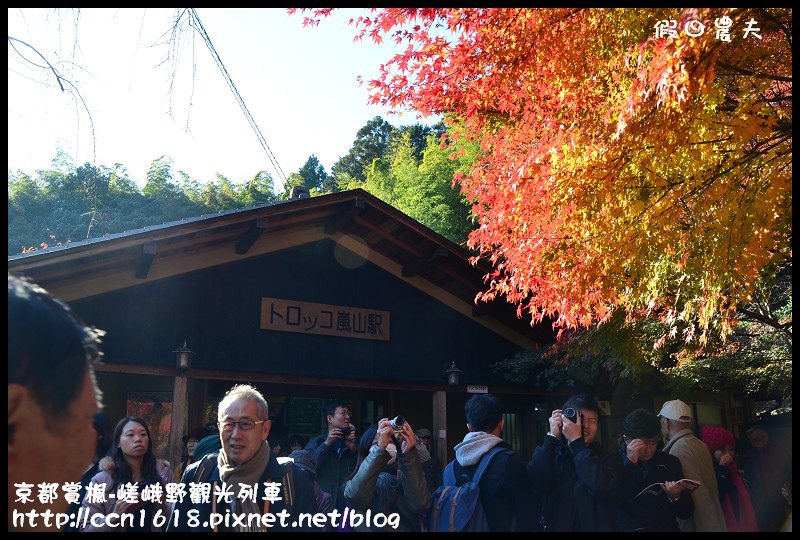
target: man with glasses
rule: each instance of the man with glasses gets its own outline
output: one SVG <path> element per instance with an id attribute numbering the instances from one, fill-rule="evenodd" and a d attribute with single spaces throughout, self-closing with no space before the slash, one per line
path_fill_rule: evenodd
<path id="1" fill-rule="evenodd" d="M 677 518 L 686 519 L 692 514 L 694 507 L 693 500 L 678 481 L 684 478 L 680 461 L 677 457 L 658 451 L 661 445 L 661 438 L 659 418 L 651 411 L 641 408 L 633 411 L 624 418 L 622 428 L 623 433 L 619 448 L 624 462 L 624 474 L 621 493 L 622 497 L 619 514 L 620 531 L 679 532 Z"/>
<path id="2" fill-rule="evenodd" d="M 356 466 L 357 456 L 357 440 L 355 428 L 350 421 L 350 410 L 348 404 L 341 400 L 331 400 L 325 405 L 324 412 L 327 428 L 320 436 L 312 438 L 305 447 L 313 453 L 316 464 L 316 479 L 321 488 L 332 495 L 334 508 L 342 512 L 346 506 L 342 491 L 344 483 Z"/>
<path id="3" fill-rule="evenodd" d="M 680 460 L 685 477 L 700 482 L 700 486 L 691 493 L 695 508 L 693 514 L 687 519 L 678 521 L 681 532 L 728 532 L 719 498 L 718 486 L 712 457 L 706 446 L 692 431 L 692 411 L 685 402 L 675 399 L 664 403 L 659 413 L 661 432 L 667 442 L 663 451 L 675 456 Z"/>
<path id="4" fill-rule="evenodd" d="M 166 531 L 190 531 L 265 532 L 269 530 L 304 531 L 321 530 L 308 520 L 298 523 L 299 514 L 313 515 L 318 512 L 312 484 L 296 463 L 281 466 L 266 444 L 271 425 L 267 403 L 262 394 L 251 385 L 236 385 L 225 395 L 218 407 L 218 424 L 222 446 L 218 454 L 210 454 L 187 467 L 182 480 L 186 495 L 174 505 Z M 193 482 L 210 489 L 202 502 L 193 502 L 191 486 Z"/>

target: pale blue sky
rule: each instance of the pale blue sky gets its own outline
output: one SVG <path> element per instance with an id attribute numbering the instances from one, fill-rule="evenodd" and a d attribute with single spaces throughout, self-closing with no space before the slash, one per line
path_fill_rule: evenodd
<path id="1" fill-rule="evenodd" d="M 111 167 L 119 161 L 141 185 L 151 161 L 165 154 L 173 159 L 173 171 L 184 170 L 197 180 L 208 181 L 220 173 L 240 184 L 261 170 L 269 171 L 280 190 L 280 178 L 207 48 L 197 36 L 188 44 L 184 36 L 170 108 L 169 87 L 172 67 L 167 61 L 166 34 L 176 13 L 173 8 L 82 8 L 78 22 L 78 49 L 73 56 L 73 14 L 37 8 L 9 8 L 8 35 L 23 40 L 52 58 L 57 50 L 62 60 L 74 59 L 76 67 L 56 66 L 70 73 L 93 115 L 97 155 L 94 159 L 88 115 L 72 96 L 62 93 L 51 76 L 44 86 L 42 72 L 31 72 L 9 52 L 8 95 L 8 168 L 33 175 L 37 169 L 48 169 L 59 145 L 79 165 L 88 162 Z M 355 28 L 348 24 L 349 17 L 366 12 L 362 9 L 338 10 L 316 28 L 302 26 L 302 15 L 287 15 L 285 9 L 197 8 L 197 13 L 223 63 L 285 176 L 297 171 L 313 153 L 329 173 L 334 163 L 349 150 L 358 130 L 373 117 L 381 116 L 395 126 L 435 122 L 437 118 L 419 120 L 412 111 L 397 117 L 376 106 L 367 106 L 368 90 L 357 83 L 356 77 L 375 78 L 379 66 L 396 51 L 392 44 L 354 43 Z M 191 69 L 194 61 L 196 72 L 193 79 Z"/>

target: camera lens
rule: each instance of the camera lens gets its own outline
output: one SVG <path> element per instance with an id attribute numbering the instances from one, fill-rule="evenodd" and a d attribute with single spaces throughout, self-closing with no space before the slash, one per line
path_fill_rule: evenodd
<path id="1" fill-rule="evenodd" d="M 391 426 L 394 432 L 398 433 L 402 432 L 403 425 L 405 424 L 405 419 L 401 416 L 397 415 L 391 422 Z"/>
<path id="2" fill-rule="evenodd" d="M 563 411 L 564 416 L 572 422 L 576 422 L 577 418 L 577 413 L 574 408 L 568 408 Z"/>

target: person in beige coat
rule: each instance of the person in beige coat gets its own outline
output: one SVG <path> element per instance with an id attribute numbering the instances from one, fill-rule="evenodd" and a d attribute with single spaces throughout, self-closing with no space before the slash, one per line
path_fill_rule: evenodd
<path id="1" fill-rule="evenodd" d="M 678 523 L 682 532 L 727 532 L 724 514 L 719 499 L 719 492 L 712 458 L 705 444 L 695 436 L 691 428 L 692 416 L 690 407 L 680 399 L 665 402 L 659 414 L 662 435 L 668 440 L 663 450 L 679 458 L 685 478 L 700 481 L 700 486 L 692 492 L 694 511 L 690 518 L 683 520 L 679 519 Z"/>
<path id="2" fill-rule="evenodd" d="M 82 532 L 163 532 L 170 514 L 170 504 L 166 502 L 166 486 L 173 481 L 173 473 L 168 462 L 156 459 L 153 451 L 149 428 L 143 419 L 129 416 L 120 420 L 115 427 L 111 452 L 99 462 L 99 471 L 91 480 L 82 504 L 82 510 L 79 522 Z M 120 490 L 137 491 L 137 501 L 119 496 Z M 160 492 L 160 500 L 145 500 L 145 492 Z"/>

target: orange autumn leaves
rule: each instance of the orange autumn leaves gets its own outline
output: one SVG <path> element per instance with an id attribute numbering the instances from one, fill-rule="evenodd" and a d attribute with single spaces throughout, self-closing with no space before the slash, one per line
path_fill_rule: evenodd
<path id="1" fill-rule="evenodd" d="M 357 39 L 395 40 L 408 48 L 381 66 L 380 77 L 369 82 L 375 104 L 458 117 L 451 129 L 481 142 L 482 153 L 469 174 L 454 179 L 472 203 L 478 225 L 468 244 L 495 265 L 478 300 L 504 296 L 535 322 L 551 316 L 560 330 L 606 322 L 614 311 L 622 308 L 632 317 L 654 315 L 668 326 L 662 339 L 681 331 L 685 340 L 704 342 L 712 331 L 729 334 L 736 305 L 747 302 L 757 282 L 791 256 L 791 9 L 765 9 L 381 8 L 353 20 Z M 675 37 L 656 37 L 654 27 L 661 20 L 675 21 Z M 318 23 L 330 10 L 305 10 L 309 21 Z M 729 23 L 731 41 L 719 39 L 718 23 Z M 688 36 L 686 27 L 699 24 L 707 30 L 701 35 Z M 759 38 L 744 35 L 745 27 L 758 29 Z"/>

